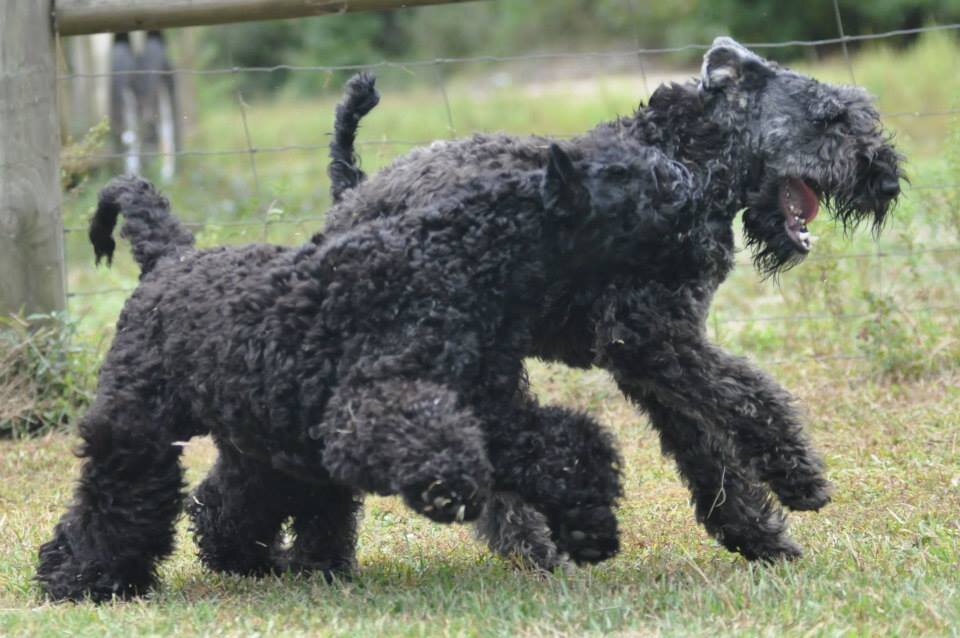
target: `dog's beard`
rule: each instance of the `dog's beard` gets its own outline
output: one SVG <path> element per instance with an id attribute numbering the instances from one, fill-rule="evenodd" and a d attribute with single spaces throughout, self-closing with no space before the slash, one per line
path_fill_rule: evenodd
<path id="1" fill-rule="evenodd" d="M 788 221 L 783 204 L 782 190 L 784 183 L 784 178 L 770 176 L 762 181 L 761 187 L 747 196 L 747 207 L 743 214 L 743 224 L 747 247 L 751 250 L 754 264 L 757 269 L 765 278 L 772 277 L 797 265 L 803 260 L 809 250 L 809 245 L 805 251 L 788 232 Z"/>
<path id="2" fill-rule="evenodd" d="M 901 167 L 904 158 L 891 146 L 885 146 L 867 156 L 859 157 L 855 172 L 850 176 L 824 174 L 819 180 L 825 187 L 821 196 L 821 203 L 834 219 L 842 224 L 845 233 L 851 233 L 864 222 L 869 223 L 874 236 L 878 236 L 886 221 L 888 214 L 895 204 L 899 193 L 893 194 L 884 191 L 884 185 L 890 183 L 909 182 Z"/>
<path id="3" fill-rule="evenodd" d="M 841 223 L 845 233 L 850 234 L 864 222 L 869 222 L 874 236 L 879 235 L 886 222 L 888 213 L 894 205 L 896 200 L 887 198 L 882 195 L 877 184 L 878 180 L 867 178 L 863 187 L 855 193 L 840 191 L 825 194 L 822 199 L 823 204 L 833 218 Z"/>
<path id="4" fill-rule="evenodd" d="M 817 176 L 818 179 L 782 178 L 771 177 L 764 179 L 760 188 L 748 195 L 743 221 L 747 246 L 751 249 L 754 265 L 766 277 L 775 276 L 801 263 L 810 251 L 815 237 L 807 233 L 806 225 L 816 217 L 816 208 L 821 205 L 834 220 L 841 223 L 845 233 L 849 234 L 864 222 L 870 223 L 875 237 L 882 230 L 889 212 L 896 202 L 896 196 L 884 192 L 884 183 L 906 179 L 900 170 L 895 153 L 888 157 L 878 154 L 867 164 L 862 165 L 855 177 L 838 184 L 823 185 L 831 176 Z M 802 182 L 808 186 L 799 188 L 807 191 L 808 198 L 817 197 L 816 204 L 811 200 L 804 205 L 792 205 L 784 197 L 784 184 Z M 797 186 L 788 187 L 797 202 Z M 798 235 L 798 229 L 804 232 Z"/>
<path id="5" fill-rule="evenodd" d="M 786 271 L 802 262 L 807 253 L 799 249 L 796 244 L 789 236 L 784 226 L 784 216 L 778 206 L 763 207 L 750 207 L 743 213 L 743 222 L 747 248 L 751 249 L 754 266 L 767 278 Z"/>

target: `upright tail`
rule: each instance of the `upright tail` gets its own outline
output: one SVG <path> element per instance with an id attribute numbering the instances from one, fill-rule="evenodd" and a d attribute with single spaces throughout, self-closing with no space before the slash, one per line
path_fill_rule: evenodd
<path id="1" fill-rule="evenodd" d="M 97 209 L 91 221 L 88 235 L 94 248 L 97 265 L 104 256 L 110 265 L 116 244 L 112 235 L 119 214 L 124 214 L 125 221 L 121 229 L 121 236 L 131 241 L 133 254 L 141 269 L 141 277 L 152 270 L 160 259 L 193 247 L 194 237 L 171 212 L 168 200 L 159 193 L 150 182 L 135 176 L 122 176 L 115 178 L 100 191 Z"/>
<path id="2" fill-rule="evenodd" d="M 328 168 L 328 174 L 331 180 L 331 192 L 334 202 L 339 202 L 344 192 L 358 186 L 366 177 L 365 173 L 358 167 L 354 144 L 360 120 L 378 104 L 380 97 L 375 88 L 375 78 L 371 73 L 361 72 L 350 79 L 347 84 L 344 97 L 336 108 L 333 140 L 330 146 L 331 163 Z"/>

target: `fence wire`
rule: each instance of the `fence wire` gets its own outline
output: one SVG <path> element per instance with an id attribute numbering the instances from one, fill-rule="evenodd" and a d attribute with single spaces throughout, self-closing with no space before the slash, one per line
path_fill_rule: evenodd
<path id="1" fill-rule="evenodd" d="M 61 80 L 129 75 L 199 75 L 203 76 L 233 74 L 241 71 L 248 73 L 272 73 L 280 71 L 332 73 L 337 72 L 373 70 L 389 68 L 404 70 L 440 64 L 449 65 L 480 63 L 495 63 L 587 59 L 624 58 L 681 53 L 693 51 L 705 51 L 712 46 L 706 42 L 675 47 L 655 48 L 643 48 L 609 51 L 537 53 L 501 56 L 487 55 L 459 57 L 448 57 L 403 61 L 385 60 L 373 63 L 345 65 L 293 65 L 285 64 L 255 67 L 230 67 L 207 69 L 134 70 L 105 73 L 72 73 L 60 75 Z M 960 22 L 907 29 L 893 30 L 875 34 L 869 34 L 814 40 L 790 40 L 778 42 L 743 43 L 746 47 L 754 49 L 772 49 L 794 47 L 815 47 L 856 42 L 873 41 L 940 31 L 960 31 Z"/>
<path id="2" fill-rule="evenodd" d="M 445 117 L 444 125 L 450 138 L 457 136 L 456 116 L 447 92 L 445 69 L 452 65 L 583 60 L 635 59 L 645 93 L 649 95 L 647 60 L 655 56 L 707 50 L 711 44 L 694 43 L 673 47 L 647 48 L 640 46 L 638 30 L 637 47 L 629 50 L 465 56 L 401 61 L 387 60 L 366 64 L 334 65 L 280 65 L 256 67 L 192 68 L 174 68 L 166 70 L 134 70 L 103 73 L 66 73 L 59 76 L 60 81 L 121 76 L 158 75 L 211 77 L 230 75 L 237 79 L 243 73 L 267 74 L 280 72 L 332 74 L 338 72 L 395 69 L 413 73 L 417 69 L 432 69 Z M 233 90 L 241 118 L 246 147 L 240 148 L 140 152 L 140 157 L 210 158 L 248 156 L 255 197 L 255 207 L 261 213 L 256 219 L 185 223 L 186 227 L 197 230 L 207 226 L 229 228 L 262 227 L 263 240 L 267 239 L 269 226 L 277 225 L 320 224 L 325 218 L 317 215 L 271 218 L 270 213 L 275 203 L 262 202 L 261 174 L 256 157 L 261 154 L 326 151 L 327 143 L 260 146 L 254 144 L 247 116 L 247 106 L 236 80 Z M 850 35 L 845 32 L 839 0 L 832 0 L 838 36 L 833 38 L 744 43 L 747 47 L 759 50 L 774 50 L 789 47 L 813 47 L 840 45 L 851 83 L 857 83 L 848 44 L 884 40 L 935 32 L 960 30 L 960 22 L 867 34 Z M 879 316 L 877 312 L 826 312 L 822 313 L 782 314 L 750 316 L 715 316 L 710 320 L 716 330 L 723 325 L 784 323 L 849 322 Z M 928 256 L 948 256 L 960 254 L 960 245 L 935 245 L 904 250 L 883 250 L 878 246 L 874 251 L 815 255 L 807 258 L 806 262 L 837 263 L 847 260 L 867 260 L 910 259 Z M 960 115 L 960 108 L 949 105 L 936 105 L 928 110 L 883 112 L 884 118 L 947 118 Z M 784 365 L 803 360 L 826 362 L 863 360 L 864 356 L 812 354 L 765 361 L 768 365 Z M 902 313 L 946 316 L 960 311 L 960 304 L 928 304 L 897 308 Z M 379 147 L 415 147 L 431 144 L 434 140 L 385 139 L 357 141 L 356 146 Z M 135 288 L 123 286 L 68 292 L 67 297 L 74 299 L 129 293 Z M 960 192 L 960 182 L 922 181 L 909 186 L 912 191 Z M 96 162 L 124 158 L 126 153 L 71 154 L 71 159 Z M 636 20 L 641 18 L 637 0 L 628 0 Z M 64 233 L 86 233 L 87 228 L 65 227 Z M 876 268 L 878 290 L 883 288 L 882 268 Z M 749 259 L 738 258 L 737 267 L 750 267 Z M 574 136 L 541 134 L 545 137 L 567 139 Z"/>

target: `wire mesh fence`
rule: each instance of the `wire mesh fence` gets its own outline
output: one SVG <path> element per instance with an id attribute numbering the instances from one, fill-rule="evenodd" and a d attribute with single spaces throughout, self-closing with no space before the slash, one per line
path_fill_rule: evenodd
<path id="1" fill-rule="evenodd" d="M 185 68 L 107 73 L 63 73 L 60 82 L 125 75 L 152 74 L 191 76 L 207 82 L 216 78 L 235 79 L 242 74 L 292 73 L 297 74 L 327 74 L 357 71 L 389 71 L 431 77 L 436 91 L 437 119 L 432 130 L 439 134 L 416 139 L 364 139 L 357 142 L 361 148 L 376 149 L 389 157 L 432 142 L 435 138 L 462 136 L 476 131 L 460 117 L 448 91 L 448 78 L 457 67 L 485 65 L 493 70 L 500 65 L 521 63 L 535 65 L 571 61 L 596 63 L 614 59 L 637 62 L 636 72 L 647 96 L 654 88 L 650 71 L 657 56 L 708 49 L 708 43 L 692 43 L 677 47 L 578 52 L 534 53 L 503 56 L 442 57 L 418 60 L 385 60 L 371 64 L 302 66 L 285 64 L 267 67 Z M 246 189 L 257 211 L 245 219 L 194 220 L 189 225 L 196 230 L 209 226 L 250 232 L 242 236 L 248 240 L 269 240 L 271 228 L 302 225 L 305 229 L 319 230 L 324 220 L 321 210 L 299 215 L 272 215 L 273 202 L 265 195 L 264 180 L 277 175 L 289 177 L 294 174 L 285 166 L 270 172 L 265 158 L 296 153 L 313 153 L 310 164 L 299 173 L 322 175 L 326 167 L 322 155 L 328 146 L 323 138 L 312 142 L 257 144 L 256 125 L 250 120 L 250 106 L 235 82 L 229 93 L 241 120 L 243 145 L 232 147 L 183 148 L 170 153 L 158 150 L 142 154 L 146 158 L 168 155 L 200 163 L 222 160 L 246 160 L 245 174 Z M 835 250 L 814 253 L 805 261 L 826 268 L 848 262 L 864 263 L 878 274 L 873 286 L 879 292 L 896 289 L 900 266 L 876 267 L 876 263 L 909 263 L 910 277 L 956 269 L 960 244 L 931 235 L 921 242 L 903 247 L 878 245 L 869 250 Z M 897 43 L 899 39 L 937 32 L 958 33 L 960 24 L 946 24 L 868 34 L 847 34 L 844 29 L 842 12 L 837 1 L 833 0 L 838 36 L 827 39 L 745 43 L 750 48 L 775 52 L 786 47 L 814 48 L 840 45 L 849 82 L 856 83 L 855 63 L 848 44 L 868 42 Z M 861 321 L 880 316 L 875 308 L 853 311 L 835 308 L 825 312 L 778 312 L 775 303 L 769 312 L 752 311 L 739 314 L 726 310 L 710 320 L 718 337 L 723 326 L 734 327 L 746 324 L 817 325 Z M 915 175 L 906 196 L 923 196 L 925 205 L 948 207 L 960 201 L 960 178 L 948 174 L 933 178 Z M 891 110 L 881 113 L 885 119 L 903 121 L 937 118 L 944 123 L 936 127 L 946 135 L 950 123 L 960 112 L 955 104 L 927 104 L 916 110 Z M 948 317 L 960 310 L 955 278 L 948 283 L 946 293 L 924 303 L 906 303 L 898 310 L 909 316 L 920 314 Z M 122 297 L 134 289 L 124 284 L 68 290 L 68 298 L 73 301 L 108 296 Z M 811 352 L 798 357 L 817 361 L 839 361 L 860 359 L 857 354 L 826 354 Z M 80 155 L 78 159 L 97 162 L 120 159 L 123 153 L 97 152 Z M 86 229 L 75 222 L 64 228 L 68 235 L 85 235 Z M 569 138 L 571 132 L 529 131 L 546 137 Z M 738 269 L 748 270 L 751 262 L 744 254 L 737 261 Z M 767 359 L 772 365 L 796 361 L 797 357 Z M 895 277 L 884 279 L 884 270 L 893 270 Z M 332 122 L 332 112 L 322 115 Z"/>

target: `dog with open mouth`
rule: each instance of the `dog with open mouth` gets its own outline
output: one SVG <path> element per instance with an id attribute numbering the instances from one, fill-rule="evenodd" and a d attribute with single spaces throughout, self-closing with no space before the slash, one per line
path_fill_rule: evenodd
<path id="1" fill-rule="evenodd" d="M 504 183 L 488 207 L 509 213 L 509 201 L 519 195 L 507 186 L 509 176 L 540 166 L 563 166 L 558 190 L 544 198 L 546 216 L 551 202 L 576 213 L 560 220 L 552 231 L 576 248 L 563 251 L 564 259 L 581 260 L 575 276 L 544 282 L 537 317 L 525 318 L 529 335 L 523 355 L 580 367 L 600 366 L 612 374 L 622 392 L 648 417 L 691 492 L 697 518 L 720 543 L 750 559 L 770 560 L 800 556 L 801 548 L 787 535 L 785 516 L 769 495 L 792 510 L 816 510 L 829 503 L 831 492 L 820 457 L 811 447 L 793 396 L 747 360 L 727 353 L 707 340 L 706 319 L 715 292 L 734 266 L 734 222 L 741 212 L 745 239 L 759 273 L 768 278 L 799 264 L 812 250 L 815 238 L 810 227 L 823 207 L 848 230 L 867 220 L 879 232 L 900 193 L 902 162 L 868 93 L 859 87 L 826 84 L 764 59 L 729 38 L 717 38 L 705 55 L 700 75 L 685 84 L 662 85 L 635 114 L 602 124 L 573 140 L 490 135 L 437 143 L 411 151 L 369 179 L 358 166 L 353 144 L 360 119 L 378 103 L 372 75 L 355 75 L 338 110 L 329 171 L 335 203 L 315 243 L 378 218 L 407 215 L 425 206 L 441 206 L 454 223 L 469 224 L 461 205 L 481 183 Z M 476 527 L 494 550 L 552 570 L 558 564 L 557 533 L 536 507 L 513 494 L 493 493 Z M 554 148 L 561 148 L 568 162 L 558 161 Z"/>

